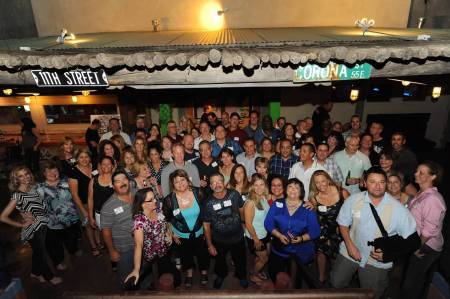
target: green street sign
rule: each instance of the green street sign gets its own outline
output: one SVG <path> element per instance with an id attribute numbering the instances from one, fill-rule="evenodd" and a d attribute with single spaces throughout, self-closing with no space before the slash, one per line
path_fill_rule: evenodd
<path id="1" fill-rule="evenodd" d="M 309 64 L 300 67 L 294 71 L 293 82 L 314 82 L 327 81 L 350 80 L 368 79 L 370 78 L 372 66 L 369 63 L 357 64 L 352 67 L 347 67 L 346 65 L 330 62 L 327 66 L 323 67 L 313 64 Z"/>

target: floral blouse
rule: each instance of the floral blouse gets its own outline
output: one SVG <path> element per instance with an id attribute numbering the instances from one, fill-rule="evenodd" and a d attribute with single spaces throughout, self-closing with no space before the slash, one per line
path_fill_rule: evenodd
<path id="1" fill-rule="evenodd" d="M 157 210 L 158 216 L 157 220 L 150 220 L 147 216 L 142 213 L 134 216 L 134 231 L 141 229 L 143 230 L 144 237 L 143 246 L 143 258 L 147 261 L 151 261 L 155 258 L 165 256 L 168 251 L 168 247 L 166 244 L 165 240 L 167 225 L 165 218 L 160 209 Z"/>
<path id="2" fill-rule="evenodd" d="M 60 180 L 56 186 L 51 186 L 44 182 L 38 184 L 37 191 L 45 203 L 48 207 L 48 213 L 49 221 L 47 226 L 51 229 L 63 229 L 69 227 L 79 221 L 79 215 L 72 198 L 67 180 L 65 178 Z"/>

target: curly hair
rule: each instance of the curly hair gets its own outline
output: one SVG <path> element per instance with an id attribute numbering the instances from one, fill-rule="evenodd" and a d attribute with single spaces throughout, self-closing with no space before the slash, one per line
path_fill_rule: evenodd
<path id="1" fill-rule="evenodd" d="M 17 192 L 20 185 L 18 174 L 20 171 L 24 170 L 29 174 L 31 178 L 31 182 L 30 185 L 34 186 L 35 184 L 35 178 L 33 174 L 29 168 L 27 166 L 23 165 L 18 165 L 13 168 L 10 173 L 10 176 L 8 185 L 9 189 L 12 193 Z"/>

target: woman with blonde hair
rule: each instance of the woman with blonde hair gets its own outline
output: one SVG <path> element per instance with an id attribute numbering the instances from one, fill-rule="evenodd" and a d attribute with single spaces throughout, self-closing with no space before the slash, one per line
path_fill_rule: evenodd
<path id="1" fill-rule="evenodd" d="M 157 187 L 159 186 L 154 184 L 154 180 L 151 180 L 151 174 L 150 169 L 147 163 L 142 161 L 138 161 L 133 165 L 132 170 L 132 172 L 134 176 L 134 180 L 136 184 L 136 187 L 138 190 L 146 188 L 150 188 L 152 189 L 155 196 L 158 200 L 162 198 L 161 194 L 162 194 L 161 190 Z"/>
<path id="2" fill-rule="evenodd" d="M 115 134 L 117 135 L 113 135 L 110 139 L 117 147 L 119 150 L 121 154 L 127 145 L 124 138 L 119 134 Z"/>
<path id="3" fill-rule="evenodd" d="M 254 174 L 249 185 L 249 192 L 248 197 L 244 205 L 245 234 L 249 250 L 255 257 L 253 274 L 250 275 L 250 282 L 259 283 L 268 278 L 263 272 L 264 267 L 268 261 L 270 236 L 267 232 L 264 226 L 264 221 L 268 212 L 270 207 L 267 201 L 269 194 L 267 183 L 263 175 L 258 174 Z"/>
<path id="4" fill-rule="evenodd" d="M 123 151 L 121 158 L 121 162 L 120 169 L 124 170 L 124 171 L 127 175 L 127 177 L 131 180 L 135 177 L 132 170 L 134 165 L 138 159 L 134 150 L 130 146 Z"/>
<path id="5" fill-rule="evenodd" d="M 41 282 L 49 282 L 55 285 L 62 282 L 62 278 L 54 276 L 47 262 L 47 254 L 45 245 L 47 226 L 49 220 L 47 206 L 37 191 L 34 177 L 30 169 L 25 166 L 17 166 L 12 169 L 10 175 L 9 188 L 12 194 L 11 199 L 6 207 L 0 214 L 0 221 L 9 225 L 23 229 L 21 230 L 21 240 L 30 244 L 32 249 L 32 260 L 31 277 L 36 279 Z M 9 217 L 15 209 L 21 212 L 23 218 L 20 222 Z"/>
<path id="6" fill-rule="evenodd" d="M 142 161 L 147 161 L 147 146 L 146 142 L 143 138 L 139 137 L 136 137 L 134 142 L 133 144 L 133 148 L 135 152 L 137 160 Z"/>
<path id="7" fill-rule="evenodd" d="M 339 232 L 339 227 L 336 219 L 344 200 L 350 195 L 348 191 L 336 185 L 328 173 L 322 170 L 318 170 L 313 173 L 310 181 L 309 206 L 315 209 L 317 212 L 321 229 L 320 236 L 316 241 L 317 251 L 317 260 L 319 272 L 319 279 L 321 283 L 325 283 L 327 275 L 327 262 L 330 260 L 335 259 L 338 252 L 341 239 Z"/>
<path id="8" fill-rule="evenodd" d="M 72 138 L 67 136 L 64 136 L 63 141 L 59 144 L 58 153 L 59 161 L 61 169 L 61 174 L 65 176 L 70 177 L 72 173 L 73 169 L 76 164 L 75 153 L 74 142 Z"/>

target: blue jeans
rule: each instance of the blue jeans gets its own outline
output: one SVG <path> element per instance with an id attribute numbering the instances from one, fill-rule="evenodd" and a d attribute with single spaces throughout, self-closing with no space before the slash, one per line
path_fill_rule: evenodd
<path id="1" fill-rule="evenodd" d="M 120 285 L 122 289 L 125 289 L 124 279 L 131 273 L 134 267 L 134 251 L 133 249 L 125 252 L 119 252 L 120 255 L 120 259 L 117 263 L 117 274 L 119 282 L 119 286 Z"/>

